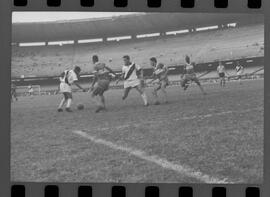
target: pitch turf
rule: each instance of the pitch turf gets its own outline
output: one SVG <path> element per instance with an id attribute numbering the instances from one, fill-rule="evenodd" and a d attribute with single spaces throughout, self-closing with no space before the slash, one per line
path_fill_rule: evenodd
<path id="1" fill-rule="evenodd" d="M 56 112 L 56 107 L 61 99 L 61 95 L 48 96 L 20 97 L 18 102 L 11 103 L 11 181 L 50 181 L 73 182 L 178 182 L 193 183 L 208 182 L 218 180 L 231 183 L 257 183 L 262 181 L 263 168 L 263 80 L 256 80 L 252 81 L 244 81 L 242 85 L 231 81 L 223 90 L 216 84 L 208 84 L 204 86 L 208 94 L 204 97 L 194 84 L 185 92 L 179 87 L 168 87 L 169 104 L 142 106 L 142 101 L 134 89 L 125 102 L 121 100 L 122 90 L 111 90 L 106 93 L 108 111 L 96 114 L 94 112 L 95 106 L 91 103 L 89 94 L 85 93 L 74 94 L 74 105 L 81 103 L 85 104 L 85 109 L 81 111 L 76 110 L 72 113 L 65 112 L 61 113 Z M 147 89 L 147 94 L 152 102 L 151 89 Z"/>

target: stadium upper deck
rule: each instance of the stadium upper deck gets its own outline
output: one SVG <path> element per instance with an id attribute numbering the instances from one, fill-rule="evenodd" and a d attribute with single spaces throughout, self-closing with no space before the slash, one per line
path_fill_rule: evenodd
<path id="1" fill-rule="evenodd" d="M 93 54 L 98 54 L 104 62 L 110 65 L 113 69 L 120 70 L 122 63 L 121 57 L 128 53 L 136 62 L 144 67 L 149 67 L 148 59 L 152 56 L 156 56 L 161 61 L 170 66 L 182 64 L 184 61 L 183 56 L 186 54 L 191 54 L 193 60 L 198 63 L 214 61 L 218 59 L 222 60 L 258 56 L 264 56 L 264 29 L 263 24 L 253 24 L 231 28 L 220 29 L 202 32 L 197 32 L 189 33 L 177 36 L 162 36 L 149 39 L 134 39 L 117 42 L 106 42 L 98 43 L 80 44 L 57 46 L 27 47 L 12 47 L 12 77 L 25 76 L 53 76 L 58 75 L 65 69 L 70 68 L 74 65 L 78 65 L 82 67 L 83 73 L 87 73 L 91 72 L 92 68 L 90 61 Z"/>
<path id="2" fill-rule="evenodd" d="M 129 35 L 150 33 L 170 31 L 170 30 L 187 29 L 196 28 L 202 26 L 220 25 L 230 23 L 239 23 L 243 24 L 260 23 L 263 21 L 263 15 L 235 14 L 211 14 L 191 13 L 193 14 L 185 13 L 147 13 L 137 13 L 132 15 L 120 16 L 109 18 L 90 19 L 66 21 L 30 23 L 14 23 L 12 26 L 12 43 L 29 42 L 40 42 L 64 40 L 73 40 L 97 38 L 98 37 L 107 37 Z"/>

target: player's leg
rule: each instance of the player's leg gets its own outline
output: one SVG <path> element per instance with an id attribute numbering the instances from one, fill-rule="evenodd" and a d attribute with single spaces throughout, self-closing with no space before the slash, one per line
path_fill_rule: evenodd
<path id="1" fill-rule="evenodd" d="M 125 100 L 127 97 L 131 89 L 131 87 L 126 87 L 128 88 L 124 88 L 124 93 L 122 99 L 123 100 Z"/>
<path id="2" fill-rule="evenodd" d="M 166 88 L 168 84 L 168 81 L 162 81 L 161 84 L 161 90 L 164 96 L 165 102 L 166 103 L 168 103 L 168 100 Z"/>
<path id="3" fill-rule="evenodd" d="M 62 109 L 64 105 L 67 101 L 67 99 L 68 99 L 66 94 L 64 93 L 63 92 L 63 97 L 59 105 L 57 110 L 58 112 L 62 112 L 64 110 Z"/>
<path id="4" fill-rule="evenodd" d="M 239 84 L 242 84 L 241 79 L 241 75 L 239 75 L 238 78 Z"/>
<path id="5" fill-rule="evenodd" d="M 193 80 L 198 86 L 203 94 L 206 95 L 206 93 L 203 88 L 200 82 L 197 77 L 194 77 Z"/>
<path id="6" fill-rule="evenodd" d="M 154 88 L 153 92 L 152 93 L 154 97 L 154 104 L 157 105 L 161 103 L 158 101 L 158 95 L 157 94 L 158 92 L 161 88 L 161 83 L 159 83 L 155 85 Z"/>
<path id="7" fill-rule="evenodd" d="M 188 87 L 188 81 L 189 81 L 184 75 L 184 77 L 181 81 L 181 88 L 182 86 L 185 91 Z"/>
<path id="8" fill-rule="evenodd" d="M 223 87 L 225 87 L 226 81 L 225 76 L 222 78 L 223 82 Z"/>
<path id="9" fill-rule="evenodd" d="M 101 90 L 99 85 L 97 84 L 94 88 L 92 92 L 91 97 L 97 107 L 96 112 L 99 112 L 103 107 L 103 103 L 102 105 L 100 94 L 101 94 Z"/>
<path id="10" fill-rule="evenodd" d="M 148 106 L 148 102 L 147 97 L 144 91 L 140 86 L 136 86 L 135 89 L 139 92 L 141 96 L 145 106 Z"/>
<path id="11" fill-rule="evenodd" d="M 70 109 L 72 102 L 72 93 L 71 92 L 67 92 L 66 96 L 67 95 L 66 107 L 66 111 L 68 112 L 72 112 L 72 110 Z"/>

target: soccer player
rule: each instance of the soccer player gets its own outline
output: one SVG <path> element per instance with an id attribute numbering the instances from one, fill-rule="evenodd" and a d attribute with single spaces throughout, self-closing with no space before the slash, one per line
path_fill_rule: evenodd
<path id="1" fill-rule="evenodd" d="M 95 55 L 92 57 L 92 61 L 95 66 L 94 67 L 94 79 L 91 85 L 90 90 L 92 90 L 92 95 L 91 93 L 92 98 L 96 101 L 97 105 L 96 113 L 100 112 L 101 110 L 105 110 L 105 101 L 104 92 L 108 90 L 109 89 L 109 85 L 112 78 L 111 73 L 115 78 L 116 74 L 112 69 L 111 69 L 103 63 L 99 62 L 99 59 L 97 55 Z"/>
<path id="2" fill-rule="evenodd" d="M 186 63 L 184 69 L 185 73 L 183 74 L 181 78 L 182 78 L 181 85 L 184 89 L 185 91 L 188 87 L 189 83 L 190 82 L 194 81 L 199 87 L 202 93 L 205 95 L 206 93 L 202 87 L 197 77 L 196 76 L 194 69 L 194 67 L 195 63 L 191 63 L 190 58 L 187 54 L 185 57 L 185 59 Z"/>
<path id="3" fill-rule="evenodd" d="M 239 82 L 239 84 L 243 84 L 241 82 L 241 78 L 244 71 L 244 67 L 241 65 L 240 64 L 238 60 L 237 63 L 235 70 L 236 70 L 237 78 Z"/>
<path id="4" fill-rule="evenodd" d="M 28 92 L 29 96 L 33 96 L 34 95 L 33 91 L 34 92 L 32 85 L 29 85 L 28 88 Z"/>
<path id="5" fill-rule="evenodd" d="M 11 86 L 11 100 L 12 102 L 15 98 L 16 102 L 18 100 L 17 95 L 16 89 L 18 88 L 16 86 L 12 81 Z"/>
<path id="6" fill-rule="evenodd" d="M 60 91 L 63 95 L 63 98 L 60 103 L 58 107 L 58 112 L 63 112 L 62 106 L 63 107 L 65 103 L 66 105 L 66 106 L 65 110 L 68 112 L 72 112 L 72 110 L 70 109 L 72 101 L 72 87 L 71 87 L 73 84 L 85 92 L 86 91 L 84 88 L 83 89 L 79 83 L 78 85 L 78 78 L 81 71 L 81 68 L 77 66 L 75 66 L 73 70 L 66 70 L 61 74 L 60 79 L 60 88 L 59 86 Z"/>
<path id="7" fill-rule="evenodd" d="M 159 105 L 160 103 L 158 100 L 158 96 L 157 94 L 160 89 L 164 95 L 165 99 L 165 103 L 167 103 L 168 102 L 166 88 L 169 83 L 168 78 L 168 69 L 165 65 L 161 63 L 157 63 L 157 59 L 155 57 L 151 57 L 153 58 L 150 58 L 150 65 L 154 68 L 153 75 L 151 75 L 155 78 L 151 81 L 158 79 L 158 82 L 154 87 L 153 93 L 155 101 L 154 102 L 155 105 Z"/>
<path id="8" fill-rule="evenodd" d="M 131 89 L 134 88 L 139 92 L 143 100 L 145 106 L 149 106 L 148 105 L 147 97 L 142 86 L 143 75 L 143 71 L 140 66 L 136 64 L 131 62 L 130 58 L 128 55 L 124 55 L 126 56 L 123 56 L 124 65 L 122 68 L 122 77 L 124 80 L 124 94 L 122 98 L 124 100 L 126 99 Z"/>
<path id="9" fill-rule="evenodd" d="M 225 67 L 220 60 L 218 67 L 217 68 L 217 73 L 220 79 L 220 85 L 221 87 L 225 87 L 225 81 L 226 83 L 225 76 L 225 72 L 228 76 L 228 72 L 227 74 Z"/>

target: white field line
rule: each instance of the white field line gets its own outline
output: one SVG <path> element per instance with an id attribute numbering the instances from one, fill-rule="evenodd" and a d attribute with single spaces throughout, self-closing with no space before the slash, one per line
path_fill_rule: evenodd
<path id="1" fill-rule="evenodd" d="M 256 108 L 252 108 L 244 110 L 232 110 L 219 112 L 206 114 L 202 115 L 186 116 L 183 117 L 170 119 L 169 121 L 174 121 L 189 120 L 198 119 L 202 119 L 219 116 L 236 113 L 247 113 L 253 111 L 264 109 L 263 107 L 258 107 Z M 143 123 L 135 123 L 123 124 L 119 126 L 103 127 L 98 127 L 94 128 L 95 130 L 104 131 L 114 129 L 118 130 L 119 129 L 123 129 L 131 127 L 139 127 L 143 125 L 144 124 L 156 124 L 160 123 L 164 124 L 163 119 L 160 119 L 162 117 L 159 117 L 159 119 L 151 120 L 146 121 L 148 120 L 141 122 Z"/>
<path id="2" fill-rule="evenodd" d="M 115 150 L 119 150 L 123 152 L 125 152 L 129 155 L 131 155 L 143 160 L 150 162 L 169 170 L 172 170 L 181 175 L 197 179 L 198 180 L 205 183 L 214 183 L 223 184 L 234 183 L 229 181 L 228 182 L 228 178 L 221 178 L 213 177 L 211 176 L 195 170 L 187 166 L 182 165 L 180 164 L 176 164 L 167 160 L 156 155 L 149 155 L 145 152 L 141 150 L 123 146 L 122 145 L 118 145 L 112 142 L 102 139 L 96 137 L 85 132 L 78 130 L 72 132 L 76 134 L 97 144 L 100 144 Z"/>

